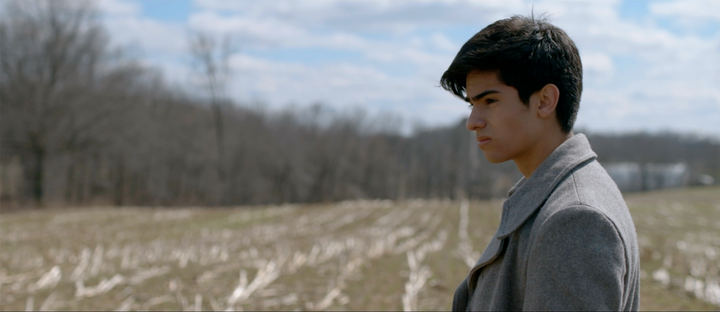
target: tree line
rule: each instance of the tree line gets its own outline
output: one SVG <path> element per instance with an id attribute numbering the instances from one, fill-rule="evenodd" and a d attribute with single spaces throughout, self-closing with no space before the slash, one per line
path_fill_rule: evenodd
<path id="1" fill-rule="evenodd" d="M 0 156 L 3 205 L 83 205 L 92 204 L 135 205 L 183 205 L 216 206 L 319 202 L 364 198 L 400 199 L 414 198 L 502 197 L 520 176 L 511 162 L 493 166 L 486 161 L 463 121 L 447 127 L 418 129 L 410 135 L 401 135 L 396 116 L 368 113 L 360 109 L 341 112 L 321 103 L 271 112 L 261 104 L 249 105 L 229 100 L 223 89 L 228 76 L 227 58 L 232 51 L 229 40 L 214 41 L 211 36 L 199 34 L 189 37 L 189 51 L 202 77 L 207 96 L 197 97 L 165 82 L 157 69 L 149 68 L 109 47 L 109 38 L 90 2 L 42 1 L 6 1 L 0 17 Z M 687 162 L 693 172 L 720 177 L 720 144 L 714 139 L 671 134 L 636 134 L 616 135 L 588 135 L 602 162 Z"/>

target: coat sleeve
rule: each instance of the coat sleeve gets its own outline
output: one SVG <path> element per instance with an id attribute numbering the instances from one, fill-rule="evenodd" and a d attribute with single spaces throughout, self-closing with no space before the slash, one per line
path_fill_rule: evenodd
<path id="1" fill-rule="evenodd" d="M 621 310 L 626 270 L 624 244 L 613 222 L 600 212 L 590 207 L 582 206 L 574 206 L 559 211 L 551 216 L 542 224 L 530 250 L 526 274 L 526 282 L 524 310 L 616 310 Z"/>

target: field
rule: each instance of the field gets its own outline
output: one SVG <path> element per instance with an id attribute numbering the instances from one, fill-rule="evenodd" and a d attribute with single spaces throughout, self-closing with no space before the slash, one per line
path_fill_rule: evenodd
<path id="1" fill-rule="evenodd" d="M 428 201 L 355 201 L 324 205 L 297 205 L 211 209 L 190 208 L 176 209 L 126 207 L 116 208 L 106 207 L 17 212 L 0 215 L 0 310 L 360 310 L 449 310 L 455 289 L 494 233 L 499 222 L 502 200 L 476 202 Z M 625 195 L 637 228 L 641 248 L 642 274 L 641 310 L 720 310 L 720 188 L 713 187 Z"/>

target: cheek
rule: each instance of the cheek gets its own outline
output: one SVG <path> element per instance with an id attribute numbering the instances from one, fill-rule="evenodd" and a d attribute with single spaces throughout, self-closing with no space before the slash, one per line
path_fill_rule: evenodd
<path id="1" fill-rule="evenodd" d="M 532 121 L 527 119 L 527 113 L 522 111 L 512 111 L 497 119 L 496 130 L 500 130 L 495 134 L 499 134 L 502 142 L 502 149 L 506 152 L 511 153 L 522 146 L 526 144 L 534 138 L 532 123 Z"/>
<path id="2" fill-rule="evenodd" d="M 517 114 L 502 114 L 496 121 L 496 128 L 502 132 L 503 136 L 508 137 L 516 137 L 525 133 L 526 131 L 526 124 L 524 120 L 521 115 Z"/>

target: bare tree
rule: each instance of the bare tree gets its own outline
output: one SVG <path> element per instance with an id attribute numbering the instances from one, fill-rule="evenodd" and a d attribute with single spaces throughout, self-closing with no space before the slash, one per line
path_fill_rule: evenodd
<path id="1" fill-rule="evenodd" d="M 95 11 L 89 2 L 47 1 L 11 1 L 6 3 L 0 19 L 0 103 L 3 133 L 3 152 L 10 150 L 23 156 L 31 197 L 38 204 L 42 204 L 44 194 L 45 166 L 49 156 L 58 150 L 82 147 L 92 143 L 90 138 L 84 135 L 88 129 L 102 120 L 101 116 L 91 116 L 98 111 L 89 108 L 90 102 L 82 100 L 86 93 L 95 84 L 99 60 L 104 56 L 107 40 L 99 25 Z M 77 114 L 84 109 L 85 115 Z M 67 127 L 71 131 L 61 131 Z"/>
<path id="2" fill-rule="evenodd" d="M 226 181 L 225 177 L 224 166 L 226 160 L 225 145 L 225 127 L 223 119 L 224 106 L 228 103 L 226 99 L 226 86 L 230 73 L 229 59 L 233 51 L 232 41 L 230 35 L 225 35 L 219 42 L 211 35 L 207 33 L 197 33 L 190 36 L 189 43 L 190 51 L 196 67 L 201 74 L 204 88 L 207 90 L 213 115 L 216 140 L 217 154 L 217 173 L 220 186 L 216 189 L 219 191 L 218 200 L 223 201 L 225 198 Z"/>
<path id="3" fill-rule="evenodd" d="M 2 1 L 4 9 L 0 11 L 0 181 L 0 201 L 9 196 L 18 196 L 40 204 L 60 198 L 71 204 L 112 203 L 119 205 L 224 205 L 335 201 L 356 198 L 485 198 L 503 195 L 520 175 L 512 162 L 491 166 L 478 150 L 462 121 L 448 127 L 418 129 L 411 135 L 400 135 L 400 121 L 389 115 L 372 115 L 359 110 L 339 111 L 320 104 L 274 112 L 231 103 L 226 93 L 230 70 L 229 60 L 233 49 L 228 35 L 220 41 L 205 33 L 189 37 L 190 50 L 207 97 L 197 98 L 164 83 L 161 72 L 151 70 L 109 51 L 105 35 L 90 2 L 48 1 Z M 622 135 L 587 135 L 602 162 L 672 163 L 685 161 L 692 174 L 720 176 L 720 145 L 716 139 L 702 139 L 670 134 L 626 134 Z M 23 182 L 8 172 L 12 168 L 23 167 Z M 4 188 L 25 182 L 23 194 Z"/>

